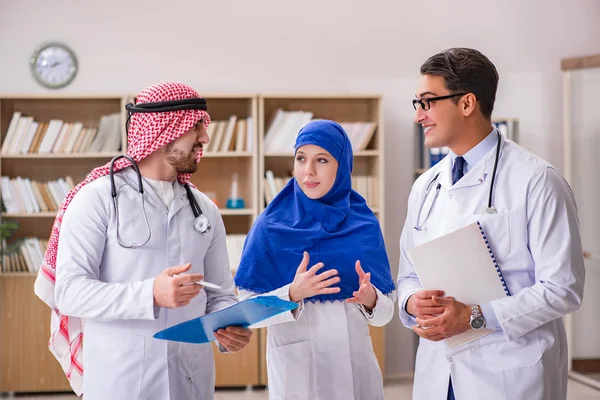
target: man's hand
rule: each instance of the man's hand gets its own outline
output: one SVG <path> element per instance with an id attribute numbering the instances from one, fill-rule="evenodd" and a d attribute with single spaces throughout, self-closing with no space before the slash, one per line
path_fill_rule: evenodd
<path id="1" fill-rule="evenodd" d="M 417 318 L 416 320 L 418 325 L 412 327 L 413 331 L 423 338 L 433 341 L 440 341 L 457 335 L 465 332 L 471 329 L 470 325 L 471 307 L 460 302 L 451 297 L 444 298 L 433 296 L 432 301 L 436 306 L 445 308 L 443 313 L 437 317 Z"/>
<path id="2" fill-rule="evenodd" d="M 340 291 L 340 287 L 329 287 L 332 285 L 339 282 L 340 278 L 337 276 L 338 272 L 332 269 L 321 274 L 317 275 L 318 270 L 325 266 L 323 263 L 317 263 L 308 270 L 309 256 L 307 252 L 304 252 L 303 259 L 297 270 L 296 274 L 292 283 L 289 288 L 289 297 L 292 302 L 298 302 L 302 300 L 316 295 L 336 293 Z"/>
<path id="3" fill-rule="evenodd" d="M 249 344 L 252 335 L 252 331 L 248 329 L 237 326 L 229 326 L 229 327 L 215 331 L 214 334 L 219 343 L 228 351 L 233 353 L 241 350 Z"/>
<path id="4" fill-rule="evenodd" d="M 201 274 L 192 274 L 173 276 L 190 270 L 191 264 L 188 264 L 167 268 L 155 278 L 153 288 L 154 302 L 157 306 L 169 308 L 177 308 L 187 305 L 192 299 L 198 295 L 203 286 L 198 284 L 188 284 L 202 280 L 205 277 Z"/>
<path id="5" fill-rule="evenodd" d="M 432 318 L 443 313 L 444 311 L 444 307 L 437 304 L 432 300 L 433 295 L 439 297 L 443 296 L 444 292 L 440 290 L 422 290 L 410 296 L 406 304 L 406 311 L 417 318 L 426 319 Z"/>
<path id="6" fill-rule="evenodd" d="M 354 292 L 353 293 L 353 297 L 345 300 L 350 303 L 355 303 L 364 305 L 367 310 L 372 311 L 376 304 L 377 298 L 377 294 L 373 286 L 370 282 L 370 273 L 365 273 L 361 266 L 360 262 L 361 261 L 357 260 L 355 266 L 356 271 L 359 277 L 359 290 Z"/>

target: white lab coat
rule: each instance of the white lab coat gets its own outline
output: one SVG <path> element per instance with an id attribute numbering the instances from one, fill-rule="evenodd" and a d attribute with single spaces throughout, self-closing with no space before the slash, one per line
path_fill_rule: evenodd
<path id="1" fill-rule="evenodd" d="M 377 289 L 377 305 L 370 314 L 364 307 L 351 303 L 337 302 L 314 303 L 301 301 L 297 310 L 283 313 L 252 326 L 254 328 L 267 326 L 267 359 L 269 394 L 269 400 L 384 400 L 382 374 L 373 350 L 368 325 L 383 326 L 390 321 L 394 313 L 395 291 L 388 297 Z M 289 301 L 289 284 L 279 289 L 262 295 L 272 295 Z M 259 295 L 252 292 L 240 290 L 240 301 Z"/>
<path id="2" fill-rule="evenodd" d="M 500 327 L 494 333 L 451 351 L 445 343 L 420 339 L 415 368 L 414 399 L 446 399 L 450 374 L 456 398 L 462 400 L 474 399 L 503 400 L 509 399 L 548 400 L 566 399 L 567 385 L 567 341 L 561 317 L 576 310 L 581 305 L 584 282 L 584 268 L 575 202 L 571 190 L 556 170 L 547 163 L 510 141 L 504 139 L 495 182 L 492 203 L 499 211 L 494 215 L 482 214 L 487 202 L 496 149 L 492 150 L 452 187 L 451 157 L 447 157 L 417 180 L 410 194 L 407 217 L 400 243 L 401 251 L 398 279 L 398 294 L 401 320 L 407 328 L 417 323 L 404 309 L 408 296 L 422 288 L 406 250 L 453 231 L 477 220 L 482 224 L 512 296 L 490 302 Z M 438 198 L 422 233 L 413 229 L 426 188 L 438 171 L 441 186 Z M 421 217 L 423 220 L 436 189 L 432 188 Z"/>
<path id="3" fill-rule="evenodd" d="M 180 399 L 213 399 L 214 385 L 214 362 L 211 344 L 195 345 L 154 339 L 153 335 L 162 329 L 228 306 L 237 302 L 226 246 L 224 226 L 217 207 L 206 196 L 194 189 L 196 198 L 213 227 L 204 235 L 193 230 L 194 217 L 183 185 L 175 185 L 175 197 L 168 210 L 149 184 L 144 187 L 145 208 L 152 236 L 147 244 L 137 249 L 122 248 L 116 239 L 116 221 L 108 177 L 102 177 L 83 187 L 76 195 L 65 213 L 59 240 L 55 294 L 57 306 L 63 314 L 84 318 L 83 363 L 83 395 L 85 400 Z M 189 305 L 175 309 L 153 306 L 153 279 L 166 268 L 190 262 L 192 266 L 188 273 L 203 273 L 206 280 L 220 285 L 223 290 L 203 289 Z M 119 208 L 119 234 L 125 244 L 144 242 L 147 236 L 135 172 L 129 168 L 115 174 Z"/>

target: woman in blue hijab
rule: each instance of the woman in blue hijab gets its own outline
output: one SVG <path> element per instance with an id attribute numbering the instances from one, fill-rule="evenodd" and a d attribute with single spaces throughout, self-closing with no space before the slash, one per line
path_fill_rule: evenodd
<path id="1" fill-rule="evenodd" d="M 300 303 L 296 310 L 273 317 L 254 327 L 268 326 L 267 359 L 270 399 L 349 400 L 368 400 L 383 399 L 382 375 L 373 352 L 368 325 L 383 326 L 392 319 L 394 307 L 395 289 L 379 223 L 363 198 L 351 188 L 353 156 L 350 140 L 341 126 L 333 121 L 317 120 L 306 125 L 298 134 L 295 146 L 294 176 L 257 219 L 247 238 L 235 279 L 242 300 L 259 295 L 272 295 Z M 318 262 L 309 268 L 309 260 Z"/>

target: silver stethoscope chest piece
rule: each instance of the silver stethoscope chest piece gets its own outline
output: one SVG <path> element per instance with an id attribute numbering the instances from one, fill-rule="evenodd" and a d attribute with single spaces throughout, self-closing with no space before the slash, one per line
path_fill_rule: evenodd
<path id="1" fill-rule="evenodd" d="M 497 214 L 497 210 L 496 208 L 492 206 L 493 207 L 486 207 L 485 212 L 485 214 Z"/>
<path id="2" fill-rule="evenodd" d="M 207 218 L 202 214 L 196 218 L 194 224 L 194 228 L 197 232 L 201 233 L 205 233 L 211 230 L 211 225 Z"/>

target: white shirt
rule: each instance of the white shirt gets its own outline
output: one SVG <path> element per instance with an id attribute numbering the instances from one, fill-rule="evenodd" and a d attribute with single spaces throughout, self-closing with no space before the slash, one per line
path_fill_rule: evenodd
<path id="1" fill-rule="evenodd" d="M 178 181 L 170 181 L 156 180 L 145 177 L 143 177 L 143 181 L 147 182 L 158 196 L 166 207 L 169 208 L 174 198 L 174 188 Z"/>

